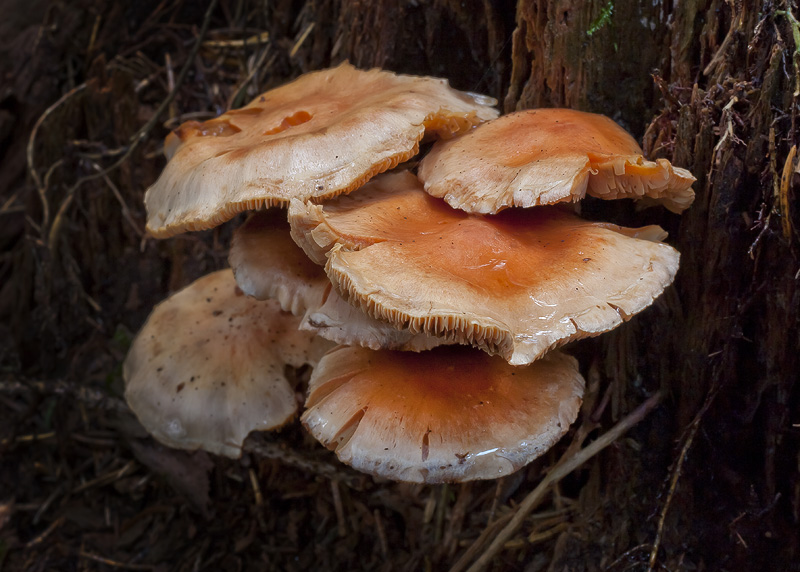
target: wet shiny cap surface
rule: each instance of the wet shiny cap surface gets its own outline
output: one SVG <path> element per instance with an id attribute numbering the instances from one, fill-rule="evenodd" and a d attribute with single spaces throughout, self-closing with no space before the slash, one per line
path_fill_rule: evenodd
<path id="1" fill-rule="evenodd" d="M 303 423 L 322 444 L 335 451 L 340 460 L 364 472 L 400 481 L 434 483 L 496 478 L 514 472 L 546 451 L 565 433 L 578 414 L 585 385 L 574 359 L 555 351 L 530 366 L 514 368 L 502 360 L 475 349 L 461 346 L 443 347 L 420 353 L 379 351 L 342 346 L 331 351 L 322 359 L 312 375 Z"/>
<path id="2" fill-rule="evenodd" d="M 450 208 L 444 201 L 428 196 L 412 173 L 384 174 L 357 192 L 322 205 L 293 202 L 289 210 L 293 237 L 313 259 L 327 260 L 326 271 L 335 287 L 348 299 L 374 317 L 407 328 L 477 346 L 517 365 L 530 363 L 558 344 L 610 330 L 649 305 L 674 278 L 680 256 L 672 247 L 655 241 L 666 235 L 659 227 L 629 229 L 610 224 L 588 222 L 561 208 L 510 209 L 495 215 L 474 215 Z"/>

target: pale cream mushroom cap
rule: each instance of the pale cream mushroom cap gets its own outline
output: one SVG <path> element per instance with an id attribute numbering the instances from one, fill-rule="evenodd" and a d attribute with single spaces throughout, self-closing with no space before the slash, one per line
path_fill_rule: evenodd
<path id="1" fill-rule="evenodd" d="M 209 229 L 226 221 L 242 211 L 289 203 L 290 198 L 322 199 L 355 190 L 373 176 L 391 168 L 417 154 L 419 142 L 426 132 L 446 138 L 498 115 L 485 98 L 453 90 L 444 79 L 400 75 L 375 69 L 363 72 L 346 63 L 334 68 L 304 75 L 296 80 L 263 94 L 243 108 L 230 111 L 210 121 L 185 123 L 168 137 L 164 148 L 169 160 L 157 182 L 146 192 L 147 230 L 159 239 L 190 230 Z"/>
<path id="2" fill-rule="evenodd" d="M 620 126 L 605 116 L 566 109 L 538 109 L 512 113 L 486 123 L 467 134 L 454 140 L 437 142 L 420 164 L 419 175 L 428 193 L 443 198 L 453 207 L 476 213 L 496 213 L 509 206 L 526 207 L 582 199 L 586 194 L 603 199 L 633 198 L 661 204 L 673 212 L 680 213 L 692 204 L 695 196 L 691 186 L 695 179 L 687 170 L 672 166 L 666 159 L 646 160 L 637 142 Z"/>
<path id="3" fill-rule="evenodd" d="M 359 308 L 348 303 L 335 291 L 322 266 L 312 262 L 291 238 L 285 210 L 276 210 L 254 213 L 234 233 L 229 258 L 236 280 L 243 292 L 258 299 L 277 299 L 283 309 L 301 317 L 299 329 L 311 331 L 333 342 L 351 345 L 355 344 L 373 349 L 387 349 L 421 351 L 446 343 L 445 339 L 394 327 L 370 317 Z"/>
<path id="4" fill-rule="evenodd" d="M 142 424 L 157 440 L 171 447 L 186 449 L 200 449 L 234 458 L 240 456 L 243 441 L 251 431 L 278 428 L 294 417 L 297 406 L 294 391 L 284 376 L 285 365 L 299 367 L 308 363 L 314 364 L 332 345 L 308 332 L 297 331 L 298 318 L 281 310 L 276 301 L 260 302 L 244 295 L 237 287 L 229 268 L 201 278 L 157 305 L 136 338 L 124 363 L 123 373 L 126 384 L 125 398 Z"/>
<path id="5" fill-rule="evenodd" d="M 434 483 L 497 478 L 516 471 L 549 449 L 567 430 L 578 414 L 585 385 L 574 359 L 555 351 L 527 367 L 512 367 L 501 359 L 464 346 L 447 346 L 420 353 L 377 351 L 341 346 L 326 354 L 312 374 L 309 384 L 309 395 L 301 421 L 323 445 L 334 450 L 341 461 L 361 471 L 399 481 Z"/>
<path id="6" fill-rule="evenodd" d="M 374 317 L 414 331 L 457 338 L 458 342 L 472 344 L 518 365 L 530 363 L 555 346 L 612 329 L 646 307 L 671 283 L 679 266 L 679 253 L 668 245 L 651 241 L 667 235 L 659 228 L 629 229 L 610 224 L 585 221 L 560 207 L 506 210 L 496 215 L 474 215 L 450 208 L 447 204 L 424 193 L 418 180 L 408 172 L 381 175 L 358 191 L 321 205 L 292 201 L 289 212 L 293 236 L 313 259 L 327 259 L 326 271 L 337 291 Z"/>
<path id="7" fill-rule="evenodd" d="M 295 316 L 302 316 L 310 306 L 322 299 L 330 285 L 322 267 L 307 257 L 291 238 L 286 210 L 276 208 L 251 214 L 244 223 L 234 230 L 228 260 L 237 283 L 244 293 L 259 300 L 274 299 L 279 302 L 283 310 L 292 312 Z"/>

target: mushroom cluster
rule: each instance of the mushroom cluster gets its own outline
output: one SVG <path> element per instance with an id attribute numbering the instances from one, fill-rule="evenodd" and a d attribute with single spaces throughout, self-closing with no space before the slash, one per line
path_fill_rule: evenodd
<path id="1" fill-rule="evenodd" d="M 149 233 L 159 237 L 216 226 L 244 211 L 255 211 L 234 233 L 227 269 L 202 278 L 157 307 L 136 339 L 125 364 L 126 398 L 147 429 L 167 445 L 238 456 L 248 432 L 280 427 L 297 412 L 293 391 L 283 375 L 284 366 L 313 366 L 302 421 L 313 436 L 356 469 L 395 480 L 430 483 L 495 478 L 518 470 L 552 446 L 576 419 L 585 385 L 575 359 L 555 349 L 569 341 L 609 331 L 649 305 L 674 280 L 679 258 L 660 227 L 628 228 L 583 220 L 567 205 L 588 195 L 606 199 L 625 197 L 662 204 L 676 213 L 692 204 L 691 174 L 664 161 L 647 161 L 631 136 L 606 117 L 569 110 L 533 110 L 497 117 L 493 99 L 452 90 L 444 80 L 342 66 L 308 74 L 212 121 L 185 123 L 166 139 L 167 168 L 146 194 Z M 402 163 L 417 155 L 420 141 L 435 140 L 416 173 Z"/>

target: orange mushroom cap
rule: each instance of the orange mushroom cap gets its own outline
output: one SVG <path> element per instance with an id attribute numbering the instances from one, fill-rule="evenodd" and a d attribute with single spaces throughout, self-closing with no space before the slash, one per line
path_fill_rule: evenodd
<path id="1" fill-rule="evenodd" d="M 237 288 L 231 270 L 225 269 L 201 278 L 157 305 L 134 341 L 124 363 L 123 374 L 126 384 L 125 398 L 144 427 L 158 440 L 168 446 L 185 449 L 201 449 L 231 457 L 240 457 L 242 442 L 251 431 L 275 429 L 294 417 L 297 407 L 294 391 L 284 376 L 285 365 L 297 367 L 307 363 L 314 364 L 331 345 L 310 333 L 298 331 L 296 317 L 281 311 L 277 301 L 260 302 L 246 296 Z"/>
<path id="2" fill-rule="evenodd" d="M 673 166 L 665 159 L 646 161 L 639 145 L 625 130 L 605 116 L 566 109 L 538 109 L 512 113 L 481 125 L 472 132 L 451 141 L 436 143 L 420 164 L 419 175 L 428 193 L 443 198 L 453 207 L 476 213 L 495 213 L 509 206 L 526 207 L 581 199 L 587 194 L 604 199 L 628 198 L 639 199 L 646 198 L 661 204 L 673 212 L 680 213 L 691 205 L 695 197 L 690 185 L 696 180 L 687 170 Z"/>
<path id="3" fill-rule="evenodd" d="M 530 366 L 517 368 L 477 350 L 461 346 L 448 346 L 420 353 L 380 351 L 341 346 L 326 354 L 312 374 L 309 384 L 309 395 L 301 421 L 323 445 L 334 450 L 341 461 L 361 471 L 399 481 L 434 483 L 496 478 L 514 472 L 546 451 L 565 433 L 578 414 L 585 385 L 574 359 L 555 351 Z"/>
<path id="4" fill-rule="evenodd" d="M 370 317 L 359 308 L 348 303 L 335 291 L 322 266 L 314 264 L 292 240 L 285 210 L 253 213 L 234 233 L 229 259 L 239 286 L 245 293 L 258 299 L 272 298 L 279 301 L 283 309 L 302 317 L 298 328 L 313 332 L 333 342 L 350 345 L 355 344 L 373 349 L 386 349 L 420 351 L 446 343 L 445 339 L 394 327 Z"/>
<path id="5" fill-rule="evenodd" d="M 532 362 L 551 348 L 577 338 L 596 335 L 613 328 L 646 307 L 671 283 L 678 268 L 679 254 L 670 246 L 646 239 L 666 237 L 661 228 L 628 229 L 611 224 L 587 222 L 559 207 L 507 210 L 495 215 L 470 215 L 424 193 L 418 180 L 408 172 L 381 175 L 356 192 L 321 205 L 292 201 L 289 212 L 293 237 L 314 260 L 326 260 L 326 272 L 337 290 L 374 317 L 401 327 L 472 344 L 518 365 Z"/>
<path id="6" fill-rule="evenodd" d="M 185 123 L 166 139 L 165 150 L 169 161 L 158 181 L 146 192 L 145 203 L 148 213 L 147 230 L 159 239 L 190 230 L 209 229 L 246 210 L 288 203 L 291 198 L 322 199 L 349 192 L 376 175 L 415 155 L 425 131 L 445 138 L 470 128 L 478 123 L 496 117 L 498 112 L 486 104 L 486 99 L 450 89 L 445 79 L 399 75 L 379 70 L 361 71 L 346 63 L 334 68 L 304 75 L 297 80 L 267 92 L 243 108 L 230 111 L 210 121 Z"/>

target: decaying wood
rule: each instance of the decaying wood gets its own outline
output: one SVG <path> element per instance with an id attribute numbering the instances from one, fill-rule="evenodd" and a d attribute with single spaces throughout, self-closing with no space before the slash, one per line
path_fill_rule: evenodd
<path id="1" fill-rule="evenodd" d="M 426 487 L 361 480 L 291 427 L 278 436 L 294 450 L 256 440 L 241 463 L 170 454 L 136 437 L 109 404 L 121 387 L 119 366 L 132 336 L 156 302 L 196 277 L 226 264 L 229 228 L 158 242 L 143 236 L 142 194 L 163 166 L 159 143 L 170 128 L 189 118 L 208 118 L 298 74 L 348 59 L 356 65 L 447 77 L 455 87 L 496 96 L 505 110 L 559 105 L 606 113 L 634 133 L 650 157 L 665 157 L 695 173 L 697 201 L 681 218 L 656 209 L 636 213 L 628 203 L 586 203 L 584 214 L 630 225 L 662 224 L 683 256 L 676 284 L 646 312 L 611 334 L 574 345 L 592 388 L 592 422 L 608 428 L 657 392 L 666 396 L 662 404 L 628 434 L 561 482 L 489 563 L 492 570 L 792 569 L 800 558 L 800 398 L 797 382 L 800 357 L 800 177 L 798 109 L 800 94 L 800 11 L 790 1 L 692 0 L 671 3 L 624 0 L 485 0 L 224 2 L 213 10 L 207 41 L 191 56 L 208 3 L 148 1 L 133 6 L 89 0 L 72 3 L 5 0 L 6 22 L 0 24 L 0 69 L 5 84 L 0 101 L 0 372 L 14 383 L 0 385 L 0 456 L 0 546 L 0 566 L 34 570 L 101 566 L 134 569 L 244 569 L 256 562 L 277 570 L 389 569 L 446 569 L 509 522 L 516 506 L 539 485 L 556 458 L 544 458 L 499 484 Z M 74 186 L 114 164 L 137 131 L 149 122 L 177 85 L 166 123 L 158 121 L 120 168 Z M 64 379 L 56 385 L 18 384 L 30 379 Z M 26 170 L 27 145 L 34 129 L 31 168 Z M 183 65 L 190 71 L 181 85 L 175 79 Z"/>
<path id="2" fill-rule="evenodd" d="M 785 4 L 682 2 L 670 7 L 629 2 L 521 2 L 514 38 L 513 72 L 505 107 L 570 106 L 611 114 L 635 131 L 646 125 L 645 148 L 650 156 L 666 156 L 697 175 L 697 202 L 679 221 L 667 221 L 683 260 L 674 293 L 659 304 L 662 317 L 653 325 L 643 325 L 644 316 L 635 321 L 641 332 L 627 351 L 637 356 L 633 379 L 657 372 L 660 385 L 674 397 L 674 424 L 660 439 L 676 464 L 691 421 L 712 393 L 718 395 L 699 422 L 702 428 L 677 482 L 678 499 L 665 528 L 667 540 L 678 544 L 689 534 L 701 538 L 722 519 L 732 523 L 731 546 L 708 548 L 706 558 L 721 561 L 753 557 L 772 530 L 796 528 L 796 474 L 797 444 L 789 424 L 798 411 L 796 372 L 800 342 L 800 295 L 798 289 L 797 178 L 792 150 L 798 143 L 795 46 L 792 39 L 796 29 Z M 631 76 L 631 57 L 643 66 Z M 636 87 L 617 91 L 627 81 Z M 613 8 L 613 14 L 605 21 L 602 15 Z M 794 547 L 784 554 L 790 561 Z"/>

